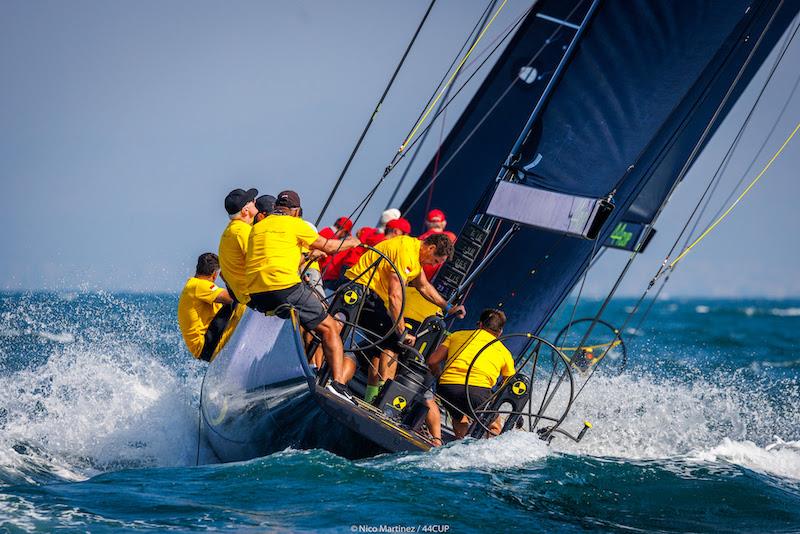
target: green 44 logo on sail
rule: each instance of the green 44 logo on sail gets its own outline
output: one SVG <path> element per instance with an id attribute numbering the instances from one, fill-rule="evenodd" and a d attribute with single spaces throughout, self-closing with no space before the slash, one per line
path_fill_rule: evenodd
<path id="1" fill-rule="evenodd" d="M 610 241 L 616 246 L 622 248 L 627 248 L 630 241 L 633 236 L 633 232 L 626 231 L 629 223 L 619 222 L 612 233 L 609 237 Z"/>

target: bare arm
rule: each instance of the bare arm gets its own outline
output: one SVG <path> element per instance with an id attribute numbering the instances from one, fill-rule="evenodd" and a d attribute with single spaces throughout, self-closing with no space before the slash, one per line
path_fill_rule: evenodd
<path id="1" fill-rule="evenodd" d="M 308 246 L 309 248 L 315 250 L 319 250 L 327 254 L 331 254 L 353 248 L 356 246 L 360 245 L 360 241 L 356 238 L 351 236 L 343 240 L 335 239 L 327 239 L 319 235 L 316 240 Z"/>
<path id="2" fill-rule="evenodd" d="M 233 300 L 230 295 L 228 291 L 224 289 L 222 289 L 219 294 L 215 297 L 214 302 L 216 303 L 229 304 L 233 302 Z"/>
<path id="3" fill-rule="evenodd" d="M 435 351 L 427 358 L 427 365 L 429 369 L 434 376 L 438 378 L 441 373 L 441 362 L 445 360 L 447 356 L 448 352 L 448 346 L 441 345 L 435 349 Z"/>
<path id="4" fill-rule="evenodd" d="M 388 280 L 389 290 L 388 294 L 389 298 L 389 313 L 391 318 L 397 323 L 396 329 L 400 335 L 405 331 L 405 323 L 402 311 L 404 286 L 402 282 L 398 276 L 392 272 Z"/>
<path id="5" fill-rule="evenodd" d="M 447 302 L 432 285 L 428 281 L 424 272 L 425 271 L 421 271 L 419 276 L 413 280 L 409 282 L 411 286 L 415 287 L 423 298 L 443 309 L 447 307 Z M 448 312 L 456 315 L 460 318 L 465 316 L 465 309 L 463 305 L 459 305 L 451 308 Z"/>

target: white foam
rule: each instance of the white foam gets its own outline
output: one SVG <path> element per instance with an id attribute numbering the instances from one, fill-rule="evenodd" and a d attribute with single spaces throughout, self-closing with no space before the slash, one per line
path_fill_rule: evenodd
<path id="1" fill-rule="evenodd" d="M 708 306 L 703 305 L 699 305 L 695 307 L 695 312 L 699 314 L 705 314 L 709 313 L 710 309 Z"/>
<path id="2" fill-rule="evenodd" d="M 753 316 L 756 312 L 756 308 L 751 306 L 752 307 L 747 307 L 743 310 L 745 314 L 749 317 Z"/>
<path id="3" fill-rule="evenodd" d="M 718 446 L 702 451 L 696 451 L 689 455 L 689 459 L 705 462 L 728 462 L 755 471 L 784 478 L 800 480 L 800 441 L 785 442 L 780 440 L 765 447 L 760 447 L 751 441 L 735 441 L 725 437 Z"/>
<path id="4" fill-rule="evenodd" d="M 18 337 L 22 335 L 22 332 L 16 329 L 9 327 L 0 327 L 0 337 L 4 337 L 9 338 Z"/>
<path id="5" fill-rule="evenodd" d="M 727 439 L 734 441 L 752 441 L 762 447 L 777 432 L 792 439 L 800 435 L 794 423 L 800 419 L 800 396 L 796 382 L 786 383 L 782 399 L 775 399 L 768 390 L 777 384 L 753 382 L 752 377 L 740 377 L 735 373 L 706 378 L 691 376 L 684 382 L 657 379 L 647 376 L 624 375 L 611 378 L 595 376 L 576 402 L 562 428 L 576 434 L 583 425 L 583 420 L 588 420 L 594 425 L 579 444 L 557 436 L 552 445 L 556 450 L 571 453 L 634 459 L 661 459 L 681 457 L 698 450 L 710 450 Z"/>
<path id="6" fill-rule="evenodd" d="M 182 376 L 183 372 L 159 362 L 152 356 L 124 344 L 95 343 L 89 347 L 78 344 L 65 345 L 43 365 L 0 377 L 0 404 L 6 411 L 0 435 L 0 480 L 38 480 L 54 476 L 71 480 L 89 477 L 99 472 L 125 467 L 182 465 L 195 463 L 197 416 L 195 396 L 199 387 L 197 374 L 189 373 L 189 384 Z"/>
<path id="7" fill-rule="evenodd" d="M 772 315 L 782 317 L 796 317 L 800 316 L 800 308 L 796 307 L 791 307 L 789 308 L 772 308 L 768 311 Z"/>
<path id="8" fill-rule="evenodd" d="M 491 439 L 474 440 L 468 439 L 437 449 L 422 457 L 417 464 L 424 468 L 442 470 L 504 469 L 506 468 L 521 467 L 546 457 L 549 452 L 546 443 L 539 439 L 537 435 L 529 432 L 513 431 Z"/>
<path id="9" fill-rule="evenodd" d="M 68 332 L 56 333 L 52 333 L 44 331 L 38 333 L 39 337 L 51 341 L 64 344 L 71 343 L 75 341 L 75 336 Z"/>

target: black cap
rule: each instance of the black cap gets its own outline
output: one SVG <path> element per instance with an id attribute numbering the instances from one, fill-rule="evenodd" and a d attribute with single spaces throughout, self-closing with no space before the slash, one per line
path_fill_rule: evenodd
<path id="1" fill-rule="evenodd" d="M 276 206 L 292 208 L 297 208 L 301 207 L 301 203 L 299 195 L 295 192 L 290 190 L 280 192 L 274 205 Z"/>
<path id="2" fill-rule="evenodd" d="M 247 191 L 240 189 L 236 189 L 230 192 L 226 197 L 224 202 L 226 211 L 229 215 L 233 215 L 241 211 L 242 208 L 248 203 L 255 200 L 258 193 L 257 189 L 253 188 Z"/>
<path id="3" fill-rule="evenodd" d="M 271 195 L 262 195 L 255 200 L 255 205 L 259 213 L 272 214 L 275 206 L 276 198 Z"/>

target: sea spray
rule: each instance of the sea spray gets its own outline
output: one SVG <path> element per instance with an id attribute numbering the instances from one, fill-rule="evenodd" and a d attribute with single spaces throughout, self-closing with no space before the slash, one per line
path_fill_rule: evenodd
<path id="1" fill-rule="evenodd" d="M 39 339 L 39 351 L 32 351 L 30 339 L 20 347 L 31 352 L 9 363 L 0 380 L 0 482 L 12 483 L 20 481 L 39 482 L 54 479 L 82 479 L 100 472 L 129 467 L 194 464 L 197 432 L 197 393 L 203 366 L 181 354 L 182 360 L 169 365 L 162 355 L 152 353 L 151 349 L 163 340 L 163 324 L 149 325 L 152 319 L 135 306 L 106 294 L 87 296 L 77 316 L 65 314 L 56 306 L 45 306 L 27 299 L 13 310 L 4 310 L 2 316 L 7 330 L 14 328 Z M 45 334 L 53 330 L 67 332 L 59 340 Z M 81 302 L 79 298 L 65 301 L 70 308 Z"/>

